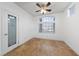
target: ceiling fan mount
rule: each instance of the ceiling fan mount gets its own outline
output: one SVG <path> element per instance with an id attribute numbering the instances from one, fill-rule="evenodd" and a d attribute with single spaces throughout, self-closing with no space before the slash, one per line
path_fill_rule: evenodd
<path id="1" fill-rule="evenodd" d="M 34 12 L 42 12 L 40 13 L 45 14 L 47 12 L 51 12 L 52 10 L 48 8 L 51 4 L 52 3 L 48 2 L 45 4 L 44 3 L 42 4 L 36 3 L 36 7 L 37 5 L 40 9 Z"/>

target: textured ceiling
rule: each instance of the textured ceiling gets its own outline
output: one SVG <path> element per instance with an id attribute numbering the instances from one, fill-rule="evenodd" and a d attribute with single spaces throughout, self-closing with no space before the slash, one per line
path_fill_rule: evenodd
<path id="1" fill-rule="evenodd" d="M 36 12 L 34 11 L 39 10 L 39 6 L 38 8 L 36 5 L 37 2 L 17 2 L 15 3 L 29 13 L 34 16 L 40 16 L 42 14 L 40 12 Z M 63 11 L 67 8 L 70 3 L 71 2 L 52 2 L 52 4 L 48 7 L 53 10 L 49 13 L 46 14 L 49 14 L 58 13 Z M 42 3 L 41 1 L 40 3 Z M 44 2 L 43 1 L 43 3 L 44 3 Z M 45 3 L 46 3 L 46 2 L 45 1 Z"/>

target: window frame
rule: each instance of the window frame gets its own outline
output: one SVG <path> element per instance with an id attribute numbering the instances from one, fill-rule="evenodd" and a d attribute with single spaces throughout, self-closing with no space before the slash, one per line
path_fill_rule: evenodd
<path id="1" fill-rule="evenodd" d="M 39 31 L 40 33 L 55 33 L 55 16 L 44 16 L 39 19 Z M 44 31 L 44 29 L 42 29 L 44 24 L 45 24 L 45 22 L 42 22 L 42 18 L 44 18 L 44 17 L 52 17 L 53 18 L 53 21 L 52 22 L 46 22 L 46 23 L 52 23 L 53 27 L 52 27 L 52 30 L 49 31 L 49 30 Z M 46 24 L 47 25 L 47 24 Z M 50 26 L 51 27 L 51 26 Z"/>
<path id="2" fill-rule="evenodd" d="M 74 16 L 75 12 L 75 4 L 72 3 L 68 8 L 67 13 L 68 17 Z M 73 12 L 72 13 L 72 11 L 73 11 Z"/>

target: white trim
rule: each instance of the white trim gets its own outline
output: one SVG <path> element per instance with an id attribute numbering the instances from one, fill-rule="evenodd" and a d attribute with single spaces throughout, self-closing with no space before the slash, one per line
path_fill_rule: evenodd
<path id="1" fill-rule="evenodd" d="M 78 47 L 75 46 L 74 43 L 67 41 L 71 39 L 71 40 L 75 40 L 75 39 L 67 37 L 64 36 L 64 42 L 75 52 L 76 52 L 77 55 L 79 55 Z"/>
<path id="2" fill-rule="evenodd" d="M 16 19 L 17 25 L 17 30 L 16 31 L 17 35 L 18 35 L 19 31 L 18 33 L 19 29 L 18 31 L 18 16 L 12 12 L 6 9 L 2 8 L 1 9 L 1 13 L 2 11 L 1 16 L 1 20 L 5 19 L 7 17 L 4 18 L 5 13 L 6 15 L 10 14 L 16 16 L 17 20 Z M 19 39 L 18 36 L 17 36 L 17 41 L 16 45 L 14 45 L 6 49 L 6 51 L 3 51 L 2 48 L 3 50 L 2 46 L 3 47 L 1 43 L 1 56 L 2 55 L 3 55 L 8 52 L 17 47 L 18 45 L 19 40 L 18 42 Z M 1 41 L 2 43 L 4 38 L 5 39 L 6 39 L 3 34 L 5 33 L 1 33 L 1 39 L 2 37 Z M 3 24 L 1 27 L 1 30 L 2 30 Z M 4 36 L 2 36 L 2 35 L 3 35 Z M 4 45 L 4 44 L 3 43 L 3 45 Z M 2 32 L 2 31 L 1 31 L 1 32 Z"/>
<path id="3" fill-rule="evenodd" d="M 64 36 L 63 35 L 51 34 L 45 34 L 41 33 L 36 36 L 34 37 L 38 38 L 42 38 L 51 40 L 55 40 L 64 41 Z"/>
<path id="4" fill-rule="evenodd" d="M 75 3 L 71 3 L 67 9 L 67 16 L 69 17 L 73 16 L 75 14 Z M 70 10 L 74 5 L 74 13 L 73 11 L 74 14 L 71 15 L 70 11 L 71 13 L 71 10 Z"/>
<path id="5" fill-rule="evenodd" d="M 15 47 L 11 49 L 9 49 L 9 50 L 5 52 L 0 54 L 2 56 L 11 51 L 19 46 L 23 45 L 24 43 L 32 39 L 33 38 L 28 38 L 28 40 L 26 40 L 20 43 Z M 23 38 L 26 39 L 26 38 L 27 37 Z"/>
<path id="6" fill-rule="evenodd" d="M 67 41 L 65 41 L 66 44 L 75 52 L 76 52 L 77 55 L 79 55 L 79 52 L 75 49 L 77 48 L 75 48 Z"/>

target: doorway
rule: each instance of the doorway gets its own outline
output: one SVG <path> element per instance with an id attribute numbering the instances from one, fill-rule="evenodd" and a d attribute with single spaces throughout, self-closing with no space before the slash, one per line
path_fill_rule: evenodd
<path id="1" fill-rule="evenodd" d="M 18 25 L 18 20 L 17 15 L 16 15 L 13 13 L 4 9 L 2 11 L 2 26 L 1 24 L 2 30 L 2 46 L 1 44 L 2 48 L 2 53 L 4 54 L 17 47 L 18 43 L 18 31 L 17 33 L 18 29 L 17 31 Z"/>

